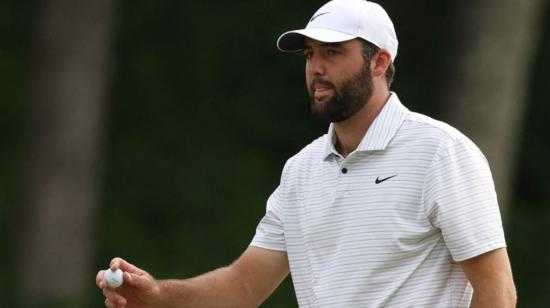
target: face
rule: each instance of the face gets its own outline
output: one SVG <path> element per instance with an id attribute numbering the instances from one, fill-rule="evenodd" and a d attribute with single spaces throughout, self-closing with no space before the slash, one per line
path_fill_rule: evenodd
<path id="1" fill-rule="evenodd" d="M 372 95 L 373 89 L 372 78 L 369 63 L 364 62 L 362 44 L 358 39 L 340 43 L 324 43 L 306 38 L 304 52 L 306 59 L 306 79 L 311 100 L 310 104 L 311 112 L 326 122 L 341 122 L 351 117 L 363 108 Z"/>

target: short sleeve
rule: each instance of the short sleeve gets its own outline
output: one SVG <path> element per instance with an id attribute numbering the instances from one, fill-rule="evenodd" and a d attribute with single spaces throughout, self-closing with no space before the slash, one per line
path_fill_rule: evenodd
<path id="1" fill-rule="evenodd" d="M 279 198 L 280 188 L 277 188 L 268 199 L 266 209 L 266 213 L 257 226 L 256 233 L 250 245 L 250 246 L 254 246 L 267 249 L 281 251 L 286 251 L 285 237 L 282 219 L 281 220 L 282 214 L 280 210 Z"/>
<path id="2" fill-rule="evenodd" d="M 423 194 L 424 206 L 432 224 L 441 230 L 445 243 L 455 261 L 463 261 L 498 248 L 506 247 L 499 207 L 492 177 L 488 163 L 479 149 L 469 139 L 459 141 L 437 154 L 433 161 L 426 178 Z"/>

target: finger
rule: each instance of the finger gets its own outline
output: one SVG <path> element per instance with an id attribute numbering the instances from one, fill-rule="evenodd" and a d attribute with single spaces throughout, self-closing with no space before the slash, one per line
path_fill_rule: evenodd
<path id="1" fill-rule="evenodd" d="M 120 306 L 118 305 L 117 304 L 113 302 L 108 299 L 106 299 L 105 302 L 105 306 L 109 308 L 117 308 Z"/>
<path id="2" fill-rule="evenodd" d="M 101 289 L 105 288 L 106 285 L 104 279 L 104 270 L 101 270 L 97 273 L 96 278 L 96 285 Z"/>
<path id="3" fill-rule="evenodd" d="M 108 299 L 105 299 L 105 306 L 109 308 L 117 308 L 118 306 L 114 303 Z"/>
<path id="4" fill-rule="evenodd" d="M 124 305 L 118 304 L 113 302 L 108 299 L 106 299 L 105 302 L 104 301 L 106 307 L 111 308 L 121 308 L 125 307 L 125 303 Z"/>
<path id="5" fill-rule="evenodd" d="M 103 294 L 110 303 L 114 305 L 113 307 L 121 306 L 125 306 L 127 302 L 126 299 L 116 292 L 114 289 L 110 288 L 104 288 L 103 290 Z"/>
<path id="6" fill-rule="evenodd" d="M 110 262 L 110 266 L 111 270 L 115 271 L 117 269 L 121 269 L 122 271 L 134 273 L 139 274 L 141 274 L 145 273 L 144 271 L 121 258 L 116 257 Z"/>

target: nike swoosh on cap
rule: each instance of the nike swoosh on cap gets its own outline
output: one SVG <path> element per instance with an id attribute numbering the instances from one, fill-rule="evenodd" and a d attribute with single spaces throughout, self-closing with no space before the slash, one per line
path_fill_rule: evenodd
<path id="1" fill-rule="evenodd" d="M 329 12 L 322 12 L 324 13 L 320 13 L 314 16 L 310 19 L 310 22 L 312 22 L 312 21 L 320 16 L 325 15 L 331 13 Z"/>

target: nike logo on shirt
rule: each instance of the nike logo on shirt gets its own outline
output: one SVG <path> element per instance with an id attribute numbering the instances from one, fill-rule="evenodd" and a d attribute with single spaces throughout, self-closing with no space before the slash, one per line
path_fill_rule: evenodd
<path id="1" fill-rule="evenodd" d="M 375 183 L 376 184 L 382 183 L 383 182 L 387 180 L 397 176 L 398 175 L 392 175 L 394 176 L 390 176 L 382 179 L 379 179 L 379 177 L 376 178 Z"/>

